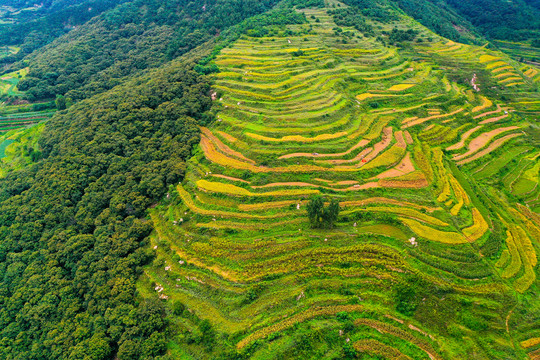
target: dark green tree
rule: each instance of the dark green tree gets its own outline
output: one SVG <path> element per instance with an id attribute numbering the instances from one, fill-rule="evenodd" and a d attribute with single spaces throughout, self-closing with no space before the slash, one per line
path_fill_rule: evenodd
<path id="1" fill-rule="evenodd" d="M 321 195 L 311 198 L 307 206 L 307 211 L 309 220 L 312 228 L 326 228 L 328 229 L 333 228 L 335 222 L 338 218 L 340 209 L 339 202 L 335 199 L 331 199 L 327 207 L 325 207 L 325 200 Z"/>

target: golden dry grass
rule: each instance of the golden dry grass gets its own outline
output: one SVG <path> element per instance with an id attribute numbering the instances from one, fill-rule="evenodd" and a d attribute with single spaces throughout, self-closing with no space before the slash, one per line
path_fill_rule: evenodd
<path id="1" fill-rule="evenodd" d="M 387 90 L 392 91 L 401 91 L 406 90 L 416 85 L 414 84 L 397 84 L 399 85 L 394 85 Z"/>
<path id="2" fill-rule="evenodd" d="M 447 244 L 463 244 L 468 242 L 467 238 L 465 238 L 462 234 L 455 232 L 441 231 L 420 223 L 418 221 L 406 218 L 400 218 L 400 220 L 414 232 L 418 236 L 427 240 L 439 242 Z"/>

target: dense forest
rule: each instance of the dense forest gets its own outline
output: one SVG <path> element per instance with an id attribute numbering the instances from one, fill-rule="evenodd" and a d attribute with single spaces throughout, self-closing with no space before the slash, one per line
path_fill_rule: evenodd
<path id="1" fill-rule="evenodd" d="M 40 3 L 25 1 L 11 1 L 3 2 L 2 5 L 13 6 L 16 11 L 9 11 L 2 16 L 15 20 L 12 24 L 0 26 L 0 44 L 21 46 L 21 52 L 12 58 L 20 58 L 45 45 L 58 37 L 83 24 L 92 18 L 122 3 L 124 1 L 108 0 L 83 0 L 69 1 L 61 0 L 59 1 L 45 1 Z M 26 8 L 30 10 L 20 11 Z"/>
<path id="2" fill-rule="evenodd" d="M 209 120 L 206 112 L 210 107 L 209 84 L 195 72 L 186 69 L 186 63 L 175 62 L 168 66 L 106 93 L 84 101 L 59 114 L 48 123 L 41 139 L 43 159 L 34 165 L 12 173 L 0 181 L 0 239 L 0 357 L 4 359 L 24 358 L 29 359 L 102 359 L 118 352 L 118 359 L 147 359 L 164 351 L 165 341 L 160 331 L 165 326 L 162 304 L 147 301 L 139 302 L 134 296 L 136 278 L 150 256 L 142 245 L 152 227 L 144 220 L 145 209 L 163 196 L 168 186 L 182 179 L 186 160 L 198 138 L 198 124 Z"/>

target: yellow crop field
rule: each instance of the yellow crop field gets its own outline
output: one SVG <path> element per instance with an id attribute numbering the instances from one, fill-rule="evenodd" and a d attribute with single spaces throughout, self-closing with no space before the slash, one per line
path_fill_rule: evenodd
<path id="1" fill-rule="evenodd" d="M 458 201 L 452 208 L 450 212 L 453 216 L 457 216 L 463 205 L 469 205 L 470 203 L 469 197 L 465 191 L 456 179 L 452 176 L 451 175 L 449 180 L 452 187 L 454 193 Z"/>
<path id="2" fill-rule="evenodd" d="M 508 84 L 503 84 L 507 87 L 511 87 L 521 85 L 525 85 L 525 83 L 521 81 L 517 82 L 513 82 Z"/>
<path id="3" fill-rule="evenodd" d="M 497 74 L 503 71 L 515 70 L 514 69 L 512 66 L 502 66 L 504 67 L 497 68 L 492 70 L 492 74 Z"/>
<path id="4" fill-rule="evenodd" d="M 509 65 L 506 62 L 502 61 L 495 61 L 497 62 L 492 62 L 486 65 L 486 69 L 491 69 Z"/>
<path id="5" fill-rule="evenodd" d="M 266 216 L 232 212 L 223 211 L 206 209 L 196 206 L 188 192 L 179 184 L 176 189 L 185 205 L 192 211 L 198 214 L 217 217 L 231 218 L 246 219 L 256 219 L 260 220 L 267 219 L 274 219 L 276 218 L 290 216 L 290 214 L 286 213 L 282 213 Z"/>
<path id="6" fill-rule="evenodd" d="M 483 96 L 480 96 L 481 102 L 482 102 L 481 105 L 474 107 L 472 110 L 473 113 L 478 112 L 485 109 L 490 107 L 493 105 L 492 101 L 487 98 Z"/>
<path id="7" fill-rule="evenodd" d="M 256 140 L 266 141 L 271 142 L 299 142 L 306 143 L 330 140 L 342 137 L 347 135 L 346 131 L 339 132 L 328 134 L 322 134 L 312 137 L 305 137 L 301 135 L 290 135 L 279 138 L 273 138 L 253 133 L 246 133 L 245 135 Z"/>
<path id="8" fill-rule="evenodd" d="M 252 192 L 246 189 L 230 184 L 223 183 L 217 182 L 213 182 L 206 180 L 198 180 L 196 183 L 198 188 L 204 191 L 208 191 L 216 193 L 220 193 L 235 196 L 265 197 L 268 196 L 301 196 L 305 195 L 316 194 L 320 192 L 318 190 L 306 189 L 285 190 L 266 192 L 258 193 Z"/>
<path id="9" fill-rule="evenodd" d="M 528 77 L 531 78 L 537 75 L 538 74 L 538 70 L 536 69 L 531 68 L 527 70 L 523 73 Z"/>
<path id="10" fill-rule="evenodd" d="M 479 211 L 475 208 L 472 209 L 473 221 L 473 225 L 469 227 L 462 230 L 464 235 L 467 237 L 470 242 L 476 241 L 480 238 L 485 234 L 489 227 L 487 223 Z"/>
<path id="11" fill-rule="evenodd" d="M 384 23 L 363 14 L 376 35 L 371 38 L 347 23 L 362 13 L 357 7 L 334 0 L 326 0 L 325 7 L 295 6 L 296 1 L 282 1 L 274 11 L 260 14 L 261 28 L 242 30 L 221 49 L 220 36 L 210 47 L 197 49 L 218 72 L 199 76 L 209 84 L 196 91 L 209 116 L 201 119 L 199 147 L 178 149 L 182 159 L 172 158 L 182 177 L 150 211 L 155 230 L 150 239 L 156 259 L 144 268 L 140 294 L 160 297 L 175 334 L 168 348 L 173 358 L 191 357 L 198 360 L 229 354 L 251 359 L 377 357 L 402 360 L 420 359 L 443 360 L 469 359 L 472 353 L 481 359 L 518 358 L 526 354 L 517 342 L 539 336 L 531 330 L 529 306 L 535 294 L 538 266 L 536 238 L 540 237 L 538 170 L 540 152 L 532 138 L 539 102 L 534 86 L 540 77 L 531 66 L 518 62 L 493 47 L 462 44 L 445 40 L 400 11 L 392 22 Z M 415 40 L 389 45 L 392 31 L 417 31 Z M 207 320 L 212 325 L 213 341 L 205 342 Z M 272 24 L 290 16 L 292 24 Z M 441 331 L 436 324 L 447 324 L 447 331 Z M 512 87 L 501 85 L 526 82 Z"/>
<path id="12" fill-rule="evenodd" d="M 518 75 L 514 72 L 505 72 L 500 74 L 494 75 L 495 78 L 500 79 L 507 77 L 514 76 Z M 518 77 L 518 79 L 522 79 L 520 78 Z"/>
<path id="13" fill-rule="evenodd" d="M 529 348 L 537 345 L 540 344 L 540 337 L 534 337 L 536 338 L 531 338 L 521 342 L 520 345 L 524 348 Z"/>
<path id="14" fill-rule="evenodd" d="M 405 207 L 391 207 L 387 206 L 381 207 L 375 206 L 371 206 L 365 209 L 360 209 L 363 211 L 370 211 L 387 213 L 391 213 L 395 214 L 409 217 L 415 219 L 420 220 L 431 225 L 444 227 L 450 225 L 432 216 L 427 215 L 423 213 L 413 209 Z"/>
<path id="15" fill-rule="evenodd" d="M 482 63 L 490 62 L 501 59 L 500 58 L 496 56 L 490 55 L 481 55 L 479 58 L 479 62 Z"/>
<path id="16" fill-rule="evenodd" d="M 468 242 L 467 238 L 465 238 L 461 233 L 453 232 L 441 231 L 428 226 L 424 225 L 419 222 L 415 220 L 404 218 L 399 219 L 407 226 L 416 234 L 420 237 L 429 240 L 449 244 L 463 244 Z"/>
<path id="17" fill-rule="evenodd" d="M 394 85 L 387 90 L 391 91 L 401 91 L 406 90 L 414 86 L 416 84 L 397 84 L 399 85 Z"/>

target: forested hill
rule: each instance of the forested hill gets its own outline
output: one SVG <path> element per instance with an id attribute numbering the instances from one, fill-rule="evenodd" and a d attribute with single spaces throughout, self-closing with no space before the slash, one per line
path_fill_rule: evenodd
<path id="1" fill-rule="evenodd" d="M 33 64 L 26 79 L 20 83 L 19 89 L 27 92 L 27 97 L 32 100 L 51 98 L 58 94 L 77 100 L 86 98 L 121 83 L 126 77 L 147 69 L 156 67 L 191 50 L 199 45 L 216 37 L 224 30 L 246 18 L 268 10 L 278 1 L 274 0 L 251 1 L 244 0 L 207 1 L 204 5 L 198 1 L 178 0 L 165 1 L 154 0 L 135 0 L 118 5 L 113 9 L 94 19 L 58 39 L 40 51 L 29 56 L 24 60 Z"/>
<path id="2" fill-rule="evenodd" d="M 145 245 L 145 239 L 151 230 L 150 224 L 144 219 L 146 209 L 162 197 L 168 186 L 182 180 L 186 160 L 199 137 L 197 125 L 205 122 L 205 112 L 210 108 L 209 83 L 183 63 L 175 61 L 166 67 L 118 87 L 106 93 L 81 102 L 56 116 L 48 122 L 41 141 L 43 159 L 34 165 L 12 173 L 0 181 L 0 359 L 111 359 L 118 355 L 120 359 L 148 359 L 163 352 L 165 348 L 163 308 L 157 301 L 141 301 L 135 298 L 135 279 L 151 256 Z"/>

